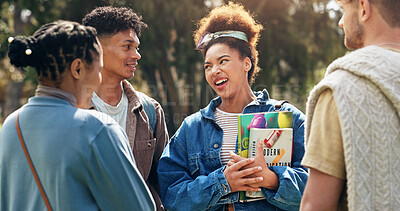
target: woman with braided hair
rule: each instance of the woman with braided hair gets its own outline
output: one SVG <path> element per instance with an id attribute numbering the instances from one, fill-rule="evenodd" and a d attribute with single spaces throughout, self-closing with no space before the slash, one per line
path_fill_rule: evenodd
<path id="1" fill-rule="evenodd" d="M 256 22 L 248 11 L 240 4 L 231 3 L 213 9 L 207 16 L 200 20 L 198 27 L 194 34 L 194 40 L 197 46 L 204 56 L 204 71 L 206 80 L 219 97 L 212 100 L 208 106 L 196 113 L 186 118 L 167 146 L 160 160 L 158 169 L 161 198 L 167 210 L 298 210 L 301 198 L 308 175 L 307 170 L 300 163 L 304 153 L 304 114 L 293 106 L 287 103 L 282 105 L 281 110 L 293 111 L 293 154 L 291 166 L 267 166 L 262 152 L 263 142 L 259 142 L 257 146 L 257 155 L 253 158 L 243 158 L 233 153 L 235 149 L 238 130 L 237 118 L 240 113 L 252 113 L 274 111 L 276 105 L 280 105 L 276 100 L 270 99 L 267 90 L 255 92 L 250 87 L 260 70 L 257 65 L 258 61 L 258 54 L 256 48 L 262 26 Z M 262 191 L 265 199 L 240 203 L 238 191 Z"/>
<path id="2" fill-rule="evenodd" d="M 96 32 L 94 28 L 67 21 L 56 21 L 42 26 L 32 36 L 9 38 L 10 45 L 8 55 L 12 65 L 22 68 L 28 66 L 34 67 L 37 73 L 39 83 L 35 96 L 29 99 L 28 103 L 7 117 L 0 133 L 0 210 L 45 210 L 88 210 L 128 210 L 134 207 L 140 210 L 154 210 L 155 206 L 147 188 L 137 169 L 125 134 L 120 126 L 108 116 L 95 111 L 80 109 L 88 107 L 92 94 L 99 86 L 101 79 L 100 72 L 102 68 L 102 49 L 96 37 Z"/>

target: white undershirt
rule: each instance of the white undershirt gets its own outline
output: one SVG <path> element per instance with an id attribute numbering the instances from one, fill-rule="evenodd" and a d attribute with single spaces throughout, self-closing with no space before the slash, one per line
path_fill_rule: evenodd
<path id="1" fill-rule="evenodd" d="M 238 130 L 238 115 L 241 113 L 231 113 L 225 112 L 217 108 L 216 109 L 214 113 L 214 114 L 217 124 L 222 128 L 223 132 L 223 142 L 220 155 L 221 157 L 221 161 L 223 165 L 226 165 L 231 158 L 230 159 L 229 152 L 231 151 L 235 152 L 236 143 Z"/>
<path id="2" fill-rule="evenodd" d="M 93 95 L 92 100 L 97 110 L 104 113 L 108 114 L 110 116 L 126 131 L 127 112 L 128 108 L 128 100 L 126 95 L 124 91 L 123 90 L 121 99 L 117 106 L 112 106 L 103 101 L 94 91 Z"/>

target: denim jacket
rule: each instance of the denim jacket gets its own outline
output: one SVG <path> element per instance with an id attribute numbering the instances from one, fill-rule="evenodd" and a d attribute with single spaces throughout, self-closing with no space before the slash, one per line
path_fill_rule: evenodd
<path id="1" fill-rule="evenodd" d="M 223 132 L 216 122 L 214 112 L 217 106 L 222 102 L 218 96 L 206 107 L 186 118 L 165 149 L 159 162 L 158 171 L 161 199 L 166 210 L 224 210 L 227 204 L 233 203 L 235 210 L 298 210 L 308 176 L 307 169 L 300 164 L 304 153 L 304 115 L 300 110 L 289 104 L 284 104 L 280 110 L 293 111 L 293 154 L 292 167 L 282 166 L 275 166 L 269 167 L 279 178 L 279 187 L 277 191 L 261 188 L 267 199 L 242 203 L 238 202 L 238 192 L 231 192 L 230 188 L 223 172 L 225 167 L 221 164 L 220 154 L 223 137 Z M 269 98 L 268 92 L 265 90 L 254 93 L 257 98 L 245 107 L 243 113 L 250 113 L 270 111 L 274 111 L 277 101 Z"/>

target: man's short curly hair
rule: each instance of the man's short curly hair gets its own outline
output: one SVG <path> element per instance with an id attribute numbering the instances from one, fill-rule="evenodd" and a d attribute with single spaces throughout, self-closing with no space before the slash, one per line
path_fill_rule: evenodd
<path id="1" fill-rule="evenodd" d="M 147 26 L 142 20 L 142 16 L 138 16 L 132 9 L 124 7 L 119 7 L 106 6 L 102 7 L 98 7 L 93 10 L 85 16 L 82 20 L 83 25 L 90 26 L 94 27 L 97 31 L 98 36 L 106 36 L 113 35 L 121 31 L 125 31 L 131 29 L 132 29 L 136 32 L 137 36 L 140 36 L 142 28 L 146 28 Z"/>
<path id="2" fill-rule="evenodd" d="M 264 29 L 262 25 L 256 22 L 252 15 L 241 4 L 229 2 L 228 4 L 215 8 L 205 17 L 199 21 L 197 30 L 194 31 L 194 42 L 197 43 L 203 33 L 208 32 L 212 33 L 220 31 L 231 30 L 244 32 L 247 36 L 249 42 L 245 42 L 241 40 L 229 37 L 218 38 L 209 42 L 203 51 L 204 55 L 211 46 L 217 43 L 222 43 L 227 45 L 231 48 L 237 50 L 242 58 L 250 57 L 252 67 L 248 74 L 248 80 L 250 85 L 253 84 L 256 77 L 261 70 L 258 66 L 258 51 L 255 49 L 259 40 L 261 30 Z"/>

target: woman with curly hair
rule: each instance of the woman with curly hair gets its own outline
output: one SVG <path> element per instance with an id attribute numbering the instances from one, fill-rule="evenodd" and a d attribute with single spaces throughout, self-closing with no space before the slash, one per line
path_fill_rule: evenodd
<path id="1" fill-rule="evenodd" d="M 42 26 L 31 36 L 20 36 L 8 39 L 10 43 L 8 55 L 12 65 L 22 68 L 28 66 L 34 67 L 38 76 L 39 85 L 34 96 L 21 108 L 7 117 L 0 133 L 0 210 L 46 210 L 90 210 L 155 210 L 155 204 L 137 169 L 125 134 L 121 127 L 106 114 L 79 108 L 87 108 L 93 93 L 99 86 L 101 79 L 100 72 L 103 66 L 102 57 L 103 51 L 96 37 L 96 30 L 71 21 L 56 21 Z"/>
<path id="2" fill-rule="evenodd" d="M 260 69 L 257 65 L 258 61 L 258 54 L 256 47 L 262 26 L 256 22 L 248 11 L 240 4 L 230 3 L 214 9 L 207 16 L 200 20 L 198 27 L 194 34 L 194 39 L 197 49 L 202 51 L 204 58 L 205 78 L 218 96 L 210 102 L 208 106 L 186 118 L 167 146 L 160 160 L 158 170 L 162 201 L 167 210 L 298 210 L 308 174 L 306 169 L 300 163 L 304 153 L 304 114 L 296 108 L 288 103 L 281 105 L 278 101 L 269 98 L 268 92 L 264 90 L 255 92 L 250 87 Z M 237 123 L 238 114 L 274 111 L 277 105 L 281 106 L 281 110 L 293 111 L 293 149 L 292 166 L 267 166 L 262 153 L 258 153 L 255 158 L 243 158 L 233 153 L 235 149 L 238 130 Z M 239 202 L 239 191 L 262 191 L 265 199 L 243 203 Z M 262 147 L 262 142 L 258 142 L 258 152 Z"/>

